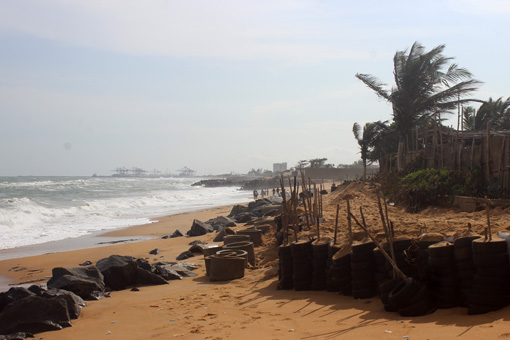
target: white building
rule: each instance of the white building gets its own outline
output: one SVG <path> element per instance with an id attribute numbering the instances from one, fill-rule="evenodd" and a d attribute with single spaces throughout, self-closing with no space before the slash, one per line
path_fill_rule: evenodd
<path id="1" fill-rule="evenodd" d="M 276 173 L 280 173 L 287 170 L 287 163 L 285 162 L 283 163 L 273 163 L 273 172 Z"/>

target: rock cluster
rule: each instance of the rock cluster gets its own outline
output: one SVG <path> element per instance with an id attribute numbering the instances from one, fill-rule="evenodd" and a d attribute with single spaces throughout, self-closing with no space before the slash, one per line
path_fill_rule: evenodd
<path id="1" fill-rule="evenodd" d="M 108 297 L 108 292 L 114 290 L 120 290 L 139 285 L 153 285 L 168 284 L 168 280 L 174 280 L 195 276 L 192 271 L 197 267 L 191 263 L 159 262 L 151 265 L 148 261 L 128 256 L 113 255 L 100 260 L 94 265 L 71 268 L 56 267 L 52 271 L 52 277 L 47 283 L 47 290 L 40 286 L 34 285 L 27 289 L 20 287 L 14 287 L 5 292 L 0 293 L 0 334 L 7 334 L 3 336 L 0 335 L 0 339 L 23 339 L 34 333 L 61 329 L 72 325 L 71 320 L 79 317 L 81 308 L 86 305 L 84 300 L 96 300 L 102 297 Z"/>

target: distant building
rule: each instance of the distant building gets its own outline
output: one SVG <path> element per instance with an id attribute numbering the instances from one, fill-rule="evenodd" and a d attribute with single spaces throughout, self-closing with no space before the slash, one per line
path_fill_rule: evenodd
<path id="1" fill-rule="evenodd" d="M 287 163 L 285 162 L 283 163 L 273 163 L 273 172 L 276 173 L 280 173 L 287 170 Z"/>

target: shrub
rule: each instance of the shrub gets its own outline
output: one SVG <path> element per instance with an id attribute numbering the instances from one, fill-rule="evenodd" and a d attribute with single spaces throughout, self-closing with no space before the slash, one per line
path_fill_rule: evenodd
<path id="1" fill-rule="evenodd" d="M 449 202 L 450 196 L 454 194 L 454 189 L 461 192 L 463 186 L 461 182 L 460 176 L 456 176 L 445 169 L 440 170 L 434 169 L 425 169 L 413 172 L 400 179 L 399 200 L 405 203 L 409 212 L 416 212 L 429 205 L 442 205 Z"/>

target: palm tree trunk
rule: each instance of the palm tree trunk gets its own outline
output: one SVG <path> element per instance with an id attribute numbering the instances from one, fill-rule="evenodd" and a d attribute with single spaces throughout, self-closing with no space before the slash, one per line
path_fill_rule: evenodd
<path id="1" fill-rule="evenodd" d="M 405 140 L 403 136 L 402 135 L 399 139 L 397 155 L 397 171 L 401 172 L 404 168 L 404 162 Z"/>
<path id="2" fill-rule="evenodd" d="M 363 181 L 366 181 L 366 158 L 367 157 L 363 158 Z"/>

